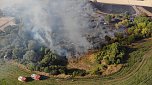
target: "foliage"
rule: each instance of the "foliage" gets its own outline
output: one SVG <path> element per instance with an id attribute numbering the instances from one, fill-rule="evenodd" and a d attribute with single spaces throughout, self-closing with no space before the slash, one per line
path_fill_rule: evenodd
<path id="1" fill-rule="evenodd" d="M 128 19 L 129 18 L 126 18 L 120 22 L 116 23 L 115 26 L 116 28 L 120 28 L 125 27 L 125 31 L 123 32 L 116 32 L 115 34 L 115 38 L 113 39 L 123 45 L 128 45 L 132 43 L 137 40 L 140 40 L 144 38 L 151 37 L 152 35 L 152 21 L 149 17 L 143 16 L 135 16 L 137 17 L 132 18 L 134 17 L 130 17 L 134 20 L 133 21 Z"/>
<path id="2" fill-rule="evenodd" d="M 54 53 L 48 48 L 46 47 L 38 41 L 33 38 L 30 32 L 24 30 L 20 24 L 19 25 L 12 27 L 10 26 L 5 29 L 5 32 L 0 32 L 0 53 L 0 58 L 4 58 L 4 56 L 8 59 L 13 59 L 18 61 L 18 63 L 24 64 L 29 69 L 33 71 L 44 71 L 49 73 L 50 72 L 54 70 L 56 71 L 57 70 L 60 74 L 59 70 L 63 73 L 65 70 L 65 68 L 61 68 L 58 66 L 64 66 L 68 63 L 65 61 L 67 61 L 65 57 L 60 56 Z M 50 66 L 56 66 L 56 67 L 52 69 L 52 67 L 50 70 Z"/>
<path id="3" fill-rule="evenodd" d="M 137 16 L 136 18 L 135 16 L 134 22 L 134 26 L 132 26 L 132 27 L 128 29 L 128 34 L 135 34 L 136 38 L 137 37 L 141 35 L 143 36 L 141 37 L 150 37 L 152 32 L 152 23 L 150 18 L 142 16 Z"/>
<path id="4" fill-rule="evenodd" d="M 107 64 L 114 64 L 119 63 L 117 64 L 121 63 L 118 61 L 122 60 L 125 54 L 125 50 L 121 45 L 120 47 L 119 43 L 113 43 L 111 44 L 106 46 L 100 51 L 96 57 L 96 59 L 98 62 L 102 62 L 100 61 L 103 60 L 107 62 Z"/>
<path id="5" fill-rule="evenodd" d="M 105 21 L 108 23 L 110 23 L 112 18 L 112 16 L 110 15 L 106 15 L 105 17 Z"/>
<path id="6" fill-rule="evenodd" d="M 0 80 L 0 85 L 7 85 L 7 81 L 5 79 L 1 79 L 3 80 Z"/>
<path id="7" fill-rule="evenodd" d="M 78 69 L 71 70 L 67 69 L 66 65 L 68 64 L 66 57 L 60 56 L 55 53 L 54 53 L 48 48 L 43 45 L 38 41 L 34 40 L 30 32 L 24 32 L 24 31 L 20 25 L 13 27 L 7 27 L 4 32 L 0 32 L 0 58 L 4 58 L 4 56 L 9 59 L 15 59 L 19 61 L 19 63 L 23 64 L 33 71 L 40 71 L 52 74 L 52 75 L 63 74 L 69 74 L 75 76 L 81 76 L 86 75 L 86 71 Z M 114 25 L 118 28 L 125 27 L 126 32 L 118 32 L 114 34 L 114 39 L 109 36 L 105 36 L 105 40 L 107 41 L 107 45 L 104 46 L 98 53 L 96 57 L 96 62 L 94 63 L 98 63 L 98 67 L 97 65 L 91 72 L 91 74 L 101 74 L 102 72 L 101 70 L 105 69 L 107 65 L 115 64 L 119 64 L 123 62 L 125 54 L 126 49 L 125 51 L 124 45 L 128 45 L 137 40 L 144 38 L 151 37 L 152 35 L 152 21 L 150 18 L 143 16 L 136 16 L 133 21 L 129 21 L 130 16 L 126 13 L 124 17 L 117 16 L 117 18 L 121 21 Z M 109 23 L 113 20 L 111 19 L 116 19 L 116 16 L 110 15 L 105 16 L 105 21 Z M 134 54 L 134 56 L 137 56 L 141 52 Z M 101 63 L 104 61 L 105 65 Z"/>
<path id="8" fill-rule="evenodd" d="M 124 27 L 128 27 L 129 25 L 129 20 L 125 19 L 126 20 L 122 20 L 122 21 L 117 23 L 116 25 L 115 23 L 115 27 L 118 29 Z"/>
<path id="9" fill-rule="evenodd" d="M 73 77 L 78 76 L 84 76 L 88 73 L 84 70 L 80 69 L 67 69 L 66 72 L 67 75 L 72 75 Z"/>
<path id="10" fill-rule="evenodd" d="M 23 57 L 23 60 L 28 61 L 36 62 L 37 61 L 36 57 L 37 58 L 36 54 L 32 49 L 31 51 L 27 51 Z"/>

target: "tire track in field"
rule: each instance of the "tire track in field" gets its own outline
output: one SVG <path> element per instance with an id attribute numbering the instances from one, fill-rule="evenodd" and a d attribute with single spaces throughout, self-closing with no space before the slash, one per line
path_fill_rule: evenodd
<path id="1" fill-rule="evenodd" d="M 152 56 L 149 56 L 147 55 L 152 53 L 152 49 L 146 53 L 143 57 L 142 61 L 139 63 L 138 67 L 136 67 L 136 69 L 132 71 L 132 72 L 125 76 L 120 77 L 112 80 L 103 81 L 105 85 L 106 83 L 106 85 L 114 82 L 118 83 L 116 82 L 118 81 L 123 81 L 128 79 L 136 74 L 140 69 L 144 67 L 144 66 L 147 62 L 147 60 Z"/>

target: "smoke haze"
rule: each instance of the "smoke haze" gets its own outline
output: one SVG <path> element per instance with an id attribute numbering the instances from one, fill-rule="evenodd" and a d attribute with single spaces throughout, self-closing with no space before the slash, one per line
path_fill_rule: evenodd
<path id="1" fill-rule="evenodd" d="M 91 46 L 91 45 L 84 36 L 86 29 L 89 28 L 89 14 L 93 14 L 93 10 L 91 6 L 88 2 L 88 0 L 1 0 L 0 3 L 0 7 L 5 14 L 6 15 L 12 16 L 19 17 L 21 18 L 24 25 L 24 30 L 31 33 L 35 39 L 39 41 L 51 49 L 51 50 L 56 52 L 61 55 L 69 56 L 68 52 L 72 53 L 76 55 L 86 52 Z"/>

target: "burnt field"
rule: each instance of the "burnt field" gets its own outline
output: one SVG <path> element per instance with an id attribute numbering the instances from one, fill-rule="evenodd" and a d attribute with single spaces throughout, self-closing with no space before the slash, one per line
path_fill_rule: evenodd
<path id="1" fill-rule="evenodd" d="M 131 14 L 135 14 L 135 10 L 130 6 L 120 5 L 106 4 L 98 3 L 94 3 L 94 6 L 101 11 L 107 13 L 118 14 L 128 12 Z"/>
<path id="2" fill-rule="evenodd" d="M 152 7 L 143 7 L 150 12 L 152 12 Z"/>

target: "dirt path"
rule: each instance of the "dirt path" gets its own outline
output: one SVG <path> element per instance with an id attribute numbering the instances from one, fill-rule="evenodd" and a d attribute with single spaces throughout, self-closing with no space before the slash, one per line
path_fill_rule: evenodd
<path id="1" fill-rule="evenodd" d="M 152 16 L 152 13 L 147 10 L 143 7 L 137 7 L 137 9 L 138 9 L 142 12 L 147 14 L 148 16 Z"/>
<path id="2" fill-rule="evenodd" d="M 140 13 L 139 8 L 138 10 L 137 6 L 133 6 L 131 7 L 135 10 L 136 14 L 134 15 L 139 15 Z"/>

